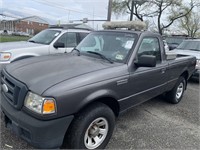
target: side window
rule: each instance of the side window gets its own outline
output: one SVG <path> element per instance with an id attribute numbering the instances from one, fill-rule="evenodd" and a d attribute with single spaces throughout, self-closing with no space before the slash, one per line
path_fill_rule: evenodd
<path id="1" fill-rule="evenodd" d="M 67 43 L 66 47 L 73 47 L 77 46 L 77 40 L 76 36 L 77 38 L 76 33 L 67 33 L 67 39 L 66 43 Z"/>
<path id="2" fill-rule="evenodd" d="M 62 43 L 64 43 L 65 47 L 73 47 L 77 46 L 77 42 L 76 33 L 66 33 L 62 35 L 57 41 L 57 42 Z"/>
<path id="3" fill-rule="evenodd" d="M 66 34 L 64 34 L 55 42 L 60 43 L 64 43 L 65 47 L 66 45 Z"/>
<path id="4" fill-rule="evenodd" d="M 149 37 L 148 38 L 144 38 L 143 41 L 142 41 L 137 54 L 137 57 L 139 57 L 143 55 L 149 55 L 156 56 L 157 62 L 157 63 L 161 62 L 161 54 L 159 40 L 157 38 Z"/>
<path id="5" fill-rule="evenodd" d="M 80 37 L 80 41 L 81 41 L 89 34 L 87 33 L 79 33 Z"/>

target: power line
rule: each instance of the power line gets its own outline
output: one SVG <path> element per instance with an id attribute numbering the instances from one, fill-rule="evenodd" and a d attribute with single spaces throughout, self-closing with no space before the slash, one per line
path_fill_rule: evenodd
<path id="1" fill-rule="evenodd" d="M 77 12 L 80 13 L 84 13 L 89 15 L 93 15 L 92 12 L 82 12 L 84 11 L 80 10 L 75 9 L 77 10 L 73 9 L 68 9 L 64 7 L 61 7 L 63 6 L 56 4 L 58 3 L 53 3 L 51 0 L 51 2 L 47 0 L 42 0 L 47 2 L 50 3 L 51 3 L 58 6 L 63 8 L 64 9 L 71 11 Z M 103 17 L 102 15 L 101 17 Z"/>
<path id="2" fill-rule="evenodd" d="M 8 17 L 17 19 L 21 19 L 21 17 L 17 17 L 12 15 L 9 15 L 2 13 L 1 12 L 0 16 L 4 17 Z"/>
<path id="3" fill-rule="evenodd" d="M 89 12 L 84 12 L 77 10 L 69 9 L 61 6 L 56 3 L 53 3 L 45 0 L 41 1 L 36 0 L 32 0 L 32 1 L 43 4 L 53 7 L 56 7 L 60 9 L 66 10 L 70 12 L 71 11 L 76 12 L 82 14 L 86 14 L 92 16 L 95 14 L 87 13 Z M 102 16 L 94 15 L 97 17 L 105 17 L 103 16 Z M 49 3 L 46 3 L 47 2 Z"/>

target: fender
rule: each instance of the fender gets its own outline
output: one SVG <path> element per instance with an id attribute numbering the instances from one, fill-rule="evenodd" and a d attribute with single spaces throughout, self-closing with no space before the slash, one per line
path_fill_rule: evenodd
<path id="1" fill-rule="evenodd" d="M 99 90 L 95 92 L 94 92 L 89 95 L 84 99 L 82 100 L 78 107 L 78 111 L 76 112 L 78 112 L 82 109 L 86 107 L 88 105 L 92 103 L 101 99 L 102 100 L 103 98 L 107 98 L 109 101 L 109 99 L 111 100 L 115 100 L 118 104 L 118 101 L 116 100 L 120 99 L 118 95 L 113 91 L 106 89 L 101 89 L 103 90 Z"/>

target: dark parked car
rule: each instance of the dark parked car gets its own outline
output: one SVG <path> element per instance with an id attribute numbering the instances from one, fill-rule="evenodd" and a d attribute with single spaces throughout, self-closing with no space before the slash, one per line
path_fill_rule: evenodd
<path id="1" fill-rule="evenodd" d="M 176 104 L 180 102 L 187 85 L 187 81 L 195 70 L 196 60 L 194 56 L 169 57 L 165 54 L 163 41 L 160 35 L 148 32 L 107 30 L 109 31 L 97 31 L 89 34 L 71 53 L 62 55 L 36 57 L 18 61 L 7 66 L 2 73 L 2 94 L 1 109 L 4 115 L 5 124 L 13 130 L 19 136 L 37 148 L 57 148 L 61 147 L 65 148 L 84 149 L 100 149 L 105 148 L 112 135 L 115 124 L 115 119 L 122 112 L 134 106 L 146 101 L 163 93 L 166 93 L 169 102 Z"/>

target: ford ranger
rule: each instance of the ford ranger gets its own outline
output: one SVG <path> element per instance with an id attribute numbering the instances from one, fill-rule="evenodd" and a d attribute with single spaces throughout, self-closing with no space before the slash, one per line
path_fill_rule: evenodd
<path id="1" fill-rule="evenodd" d="M 112 135 L 115 124 L 115 118 L 124 111 L 159 95 L 165 93 L 167 100 L 171 103 L 176 104 L 180 102 L 186 89 L 188 80 L 195 70 L 196 58 L 192 56 L 182 56 L 174 57 L 174 55 L 166 54 L 164 50 L 164 44 L 160 35 L 145 31 L 113 30 L 103 30 L 90 33 L 72 52 L 68 54 L 36 57 L 18 61 L 7 66 L 2 72 L 2 91 L 1 108 L 5 124 L 9 128 L 26 141 L 37 148 L 62 148 L 85 149 L 100 149 L 105 148 Z"/>

